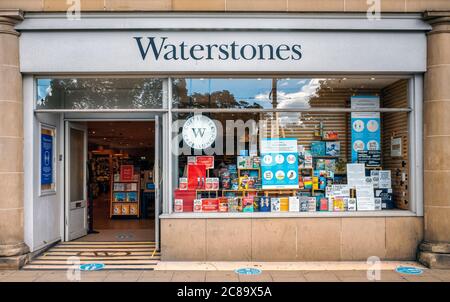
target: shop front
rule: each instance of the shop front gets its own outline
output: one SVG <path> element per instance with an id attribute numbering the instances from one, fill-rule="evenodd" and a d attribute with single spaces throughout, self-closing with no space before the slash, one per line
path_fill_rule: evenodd
<path id="1" fill-rule="evenodd" d="M 58 241 L 68 241 L 85 236 L 89 223 L 84 203 L 86 192 L 85 156 L 98 157 L 106 144 L 95 140 L 96 126 L 118 129 L 120 123 L 134 123 L 123 132 L 123 137 L 134 137 L 144 128 L 154 129 L 138 143 L 147 145 L 152 160 L 141 170 L 152 170 L 155 207 L 154 227 L 150 230 L 163 260 L 232 261 L 279 261 L 366 260 L 372 256 L 382 260 L 414 260 L 424 236 L 423 177 L 423 75 L 427 67 L 427 33 L 432 27 L 417 15 L 388 15 L 375 23 L 362 15 L 331 18 L 327 15 L 256 16 L 209 14 L 195 16 L 155 14 L 142 15 L 110 14 L 100 16 L 86 13 L 80 22 L 72 22 L 63 15 L 29 14 L 16 28 L 20 33 L 20 70 L 23 76 L 24 117 L 25 159 L 25 242 L 35 253 Z M 132 209 L 111 186 L 111 214 Z M 117 162 L 123 163 L 123 148 L 116 147 Z M 110 175 L 120 184 L 122 175 L 120 169 Z M 92 144 L 83 143 L 83 135 L 92 135 Z M 147 156 L 136 151 L 137 159 Z M 72 141 L 70 127 L 75 131 Z"/>

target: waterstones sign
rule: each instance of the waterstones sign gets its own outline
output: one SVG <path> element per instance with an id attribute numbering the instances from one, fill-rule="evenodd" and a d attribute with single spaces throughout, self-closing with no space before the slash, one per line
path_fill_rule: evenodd
<path id="1" fill-rule="evenodd" d="M 422 33 L 412 32 L 392 32 L 312 31 L 166 31 L 125 30 L 81 31 L 25 31 L 21 33 L 20 54 L 20 72 L 56 72 L 69 73 L 82 72 L 95 74 L 102 73 L 137 73 L 156 74 L 181 73 L 185 74 L 206 73 L 283 73 L 316 72 L 330 73 L 353 72 L 421 72 L 426 70 L 426 37 Z"/>
<path id="2" fill-rule="evenodd" d="M 301 44 L 272 44 L 268 43 L 254 44 L 240 44 L 235 41 L 227 43 L 218 43 L 206 44 L 198 43 L 190 44 L 184 41 L 174 43 L 167 37 L 152 37 L 134 37 L 142 60 L 165 60 L 167 61 L 172 60 L 176 61 L 180 60 L 185 61 L 192 60 L 196 61 L 203 60 L 218 60 L 227 61 L 231 60 L 235 61 L 240 60 L 257 60 L 261 61 L 272 60 L 281 60 L 283 61 L 290 60 L 299 61 L 302 57 Z"/>

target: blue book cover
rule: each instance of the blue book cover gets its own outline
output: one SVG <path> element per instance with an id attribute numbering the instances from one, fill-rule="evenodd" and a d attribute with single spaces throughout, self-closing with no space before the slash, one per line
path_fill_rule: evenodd
<path id="1" fill-rule="evenodd" d="M 126 193 L 121 192 L 117 192 L 113 194 L 113 198 L 115 202 L 124 202 L 126 198 Z"/>
<path id="2" fill-rule="evenodd" d="M 137 193 L 135 192 L 128 192 L 127 195 L 127 201 L 130 202 L 136 202 L 137 200 Z"/>
<path id="3" fill-rule="evenodd" d="M 325 142 L 321 141 L 312 141 L 311 144 L 311 153 L 313 157 L 316 156 L 325 156 L 326 154 L 326 146 Z"/>

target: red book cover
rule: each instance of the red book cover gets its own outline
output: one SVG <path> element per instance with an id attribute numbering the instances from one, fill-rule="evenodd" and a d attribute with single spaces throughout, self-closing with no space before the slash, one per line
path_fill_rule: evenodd
<path id="1" fill-rule="evenodd" d="M 197 156 L 196 159 L 196 164 L 199 165 L 205 165 L 206 169 L 213 169 L 214 167 L 214 156 Z"/>
<path id="2" fill-rule="evenodd" d="M 219 208 L 219 202 L 218 198 L 203 198 L 202 201 L 202 212 L 217 212 Z"/>
<path id="3" fill-rule="evenodd" d="M 120 177 L 121 181 L 133 181 L 134 171 L 134 166 L 132 165 L 121 165 L 120 170 Z"/>
<path id="4" fill-rule="evenodd" d="M 188 164 L 187 170 L 188 184 L 188 189 L 190 190 L 203 189 L 205 188 L 206 178 L 206 167 L 205 165 L 193 164 Z"/>

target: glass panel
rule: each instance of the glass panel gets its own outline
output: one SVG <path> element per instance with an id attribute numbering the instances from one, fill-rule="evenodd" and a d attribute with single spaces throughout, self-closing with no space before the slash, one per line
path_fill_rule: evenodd
<path id="1" fill-rule="evenodd" d="M 379 104 L 383 107 L 402 108 L 407 108 L 407 81 L 399 78 L 384 78 L 366 77 L 356 78 L 349 78 L 238 78 L 212 78 L 207 79 L 197 78 L 177 78 L 172 81 L 173 89 L 173 108 L 233 108 L 238 109 L 247 108 L 270 109 L 289 109 L 296 108 L 303 109 L 323 107 L 334 107 L 350 108 L 350 96 L 363 94 L 380 95 L 399 91 L 403 93 L 396 101 L 388 104 Z"/>
<path id="2" fill-rule="evenodd" d="M 70 201 L 77 201 L 84 200 L 84 154 L 85 148 L 84 143 L 84 132 L 76 129 L 70 128 L 70 193 Z"/>
<path id="3" fill-rule="evenodd" d="M 152 78 L 69 78 L 65 79 L 37 79 L 37 109 L 153 109 L 162 108 L 163 104 L 163 80 Z"/>
<path id="4" fill-rule="evenodd" d="M 174 212 L 306 212 L 327 211 L 332 212 L 355 211 L 377 211 L 395 209 L 409 209 L 408 176 L 409 171 L 408 148 L 408 113 L 347 113 L 271 112 L 267 113 L 214 113 L 202 114 L 179 113 L 173 115 L 173 171 L 177 171 L 173 178 L 174 198 Z M 364 96 L 366 102 L 374 96 Z"/>

